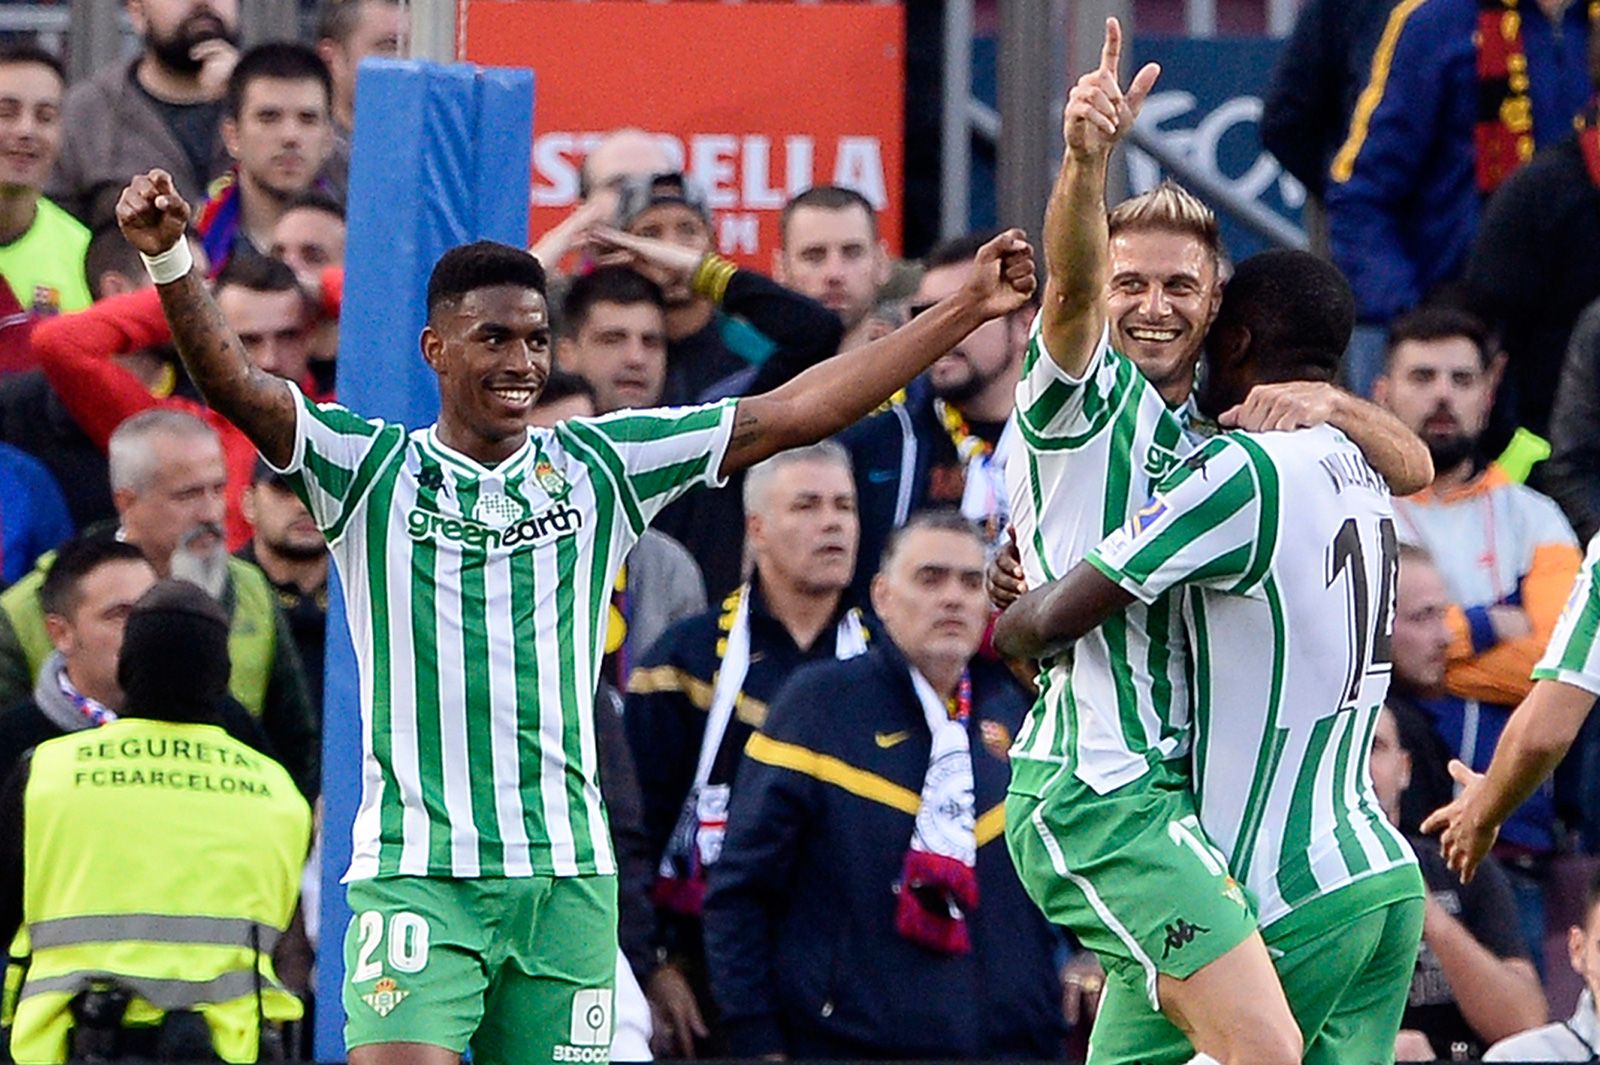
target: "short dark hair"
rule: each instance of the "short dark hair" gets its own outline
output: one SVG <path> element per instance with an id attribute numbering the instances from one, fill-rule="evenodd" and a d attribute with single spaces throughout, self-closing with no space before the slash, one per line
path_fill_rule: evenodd
<path id="1" fill-rule="evenodd" d="M 586 397 L 592 402 L 597 402 L 597 396 L 591 383 L 581 375 L 561 370 L 553 370 L 548 377 L 540 394 L 537 405 L 543 406 L 563 401 L 576 396 Z"/>
<path id="2" fill-rule="evenodd" d="M 346 220 L 346 209 L 333 197 L 314 188 L 309 188 L 290 197 L 283 205 L 282 213 L 302 209 L 321 211 L 338 219 L 342 222 Z"/>
<path id="3" fill-rule="evenodd" d="M 563 326 L 568 335 L 575 336 L 586 324 L 595 305 L 603 302 L 626 306 L 647 303 L 664 310 L 664 297 L 658 285 L 635 270 L 620 264 L 599 267 L 574 279 L 562 303 Z"/>
<path id="4" fill-rule="evenodd" d="M 91 237 L 84 257 L 84 272 L 91 297 L 97 301 L 105 295 L 100 286 L 102 276 L 108 272 L 118 272 L 138 283 L 144 270 L 138 251 L 125 238 L 113 220 L 96 229 Z"/>
<path id="5" fill-rule="evenodd" d="M 225 288 L 232 286 L 258 292 L 272 293 L 293 291 L 305 296 L 305 292 L 292 268 L 280 258 L 257 254 L 238 254 L 231 256 L 216 278 L 215 289 L 219 293 Z"/>
<path id="6" fill-rule="evenodd" d="M 1460 338 L 1468 339 L 1478 351 L 1480 368 L 1487 368 L 1493 358 L 1496 347 L 1493 331 L 1483 319 L 1459 307 L 1440 304 L 1426 304 L 1403 315 L 1393 322 L 1388 333 L 1385 360 L 1386 370 L 1392 365 L 1394 353 L 1400 344 L 1410 341 L 1421 342 Z"/>
<path id="7" fill-rule="evenodd" d="M 1212 329 L 1241 326 L 1249 331 L 1257 374 L 1264 380 L 1331 380 L 1338 370 L 1354 326 L 1355 306 L 1352 290 L 1336 266 L 1309 252 L 1276 248 L 1242 260 L 1224 288 L 1220 310 Z"/>
<path id="8" fill-rule="evenodd" d="M 324 0 L 317 24 L 316 40 L 333 39 L 342 45 L 348 42 L 358 26 L 363 5 L 370 2 L 398 6 L 401 0 Z"/>
<path id="9" fill-rule="evenodd" d="M 934 246 L 923 259 L 922 264 L 925 272 L 953 265 L 969 265 L 981 247 L 999 235 L 1000 229 L 989 229 L 947 239 Z"/>
<path id="10" fill-rule="evenodd" d="M 114 562 L 146 562 L 145 556 L 135 545 L 107 537 L 95 536 L 85 537 L 79 536 L 61 547 L 40 587 L 39 599 L 45 615 L 67 616 L 77 609 L 81 601 L 81 587 L 84 580 L 103 565 Z"/>
<path id="11" fill-rule="evenodd" d="M 0 42 L 0 66 L 10 65 L 35 64 L 44 66 L 53 71 L 64 86 L 67 80 L 63 63 L 55 54 L 33 43 L 18 41 Z"/>
<path id="12" fill-rule="evenodd" d="M 947 531 L 971 537 L 974 542 L 982 546 L 983 538 L 975 524 L 958 510 L 952 507 L 939 507 L 921 510 L 912 514 L 905 523 L 892 531 L 887 538 L 879 559 L 879 573 L 887 570 L 910 534 L 921 530 Z"/>
<path id="13" fill-rule="evenodd" d="M 780 237 L 783 244 L 787 245 L 789 224 L 795 211 L 802 208 L 841 211 L 858 208 L 865 212 L 873 239 L 878 236 L 878 223 L 876 210 L 868 199 L 856 190 L 836 185 L 816 185 L 798 193 L 785 204 L 780 215 Z"/>
<path id="14" fill-rule="evenodd" d="M 264 78 L 291 80 L 316 80 L 323 89 L 325 107 L 331 108 L 333 91 L 331 76 L 327 67 L 313 49 L 299 43 L 287 41 L 271 41 L 256 46 L 244 52 L 229 77 L 224 98 L 224 113 L 229 119 L 238 120 L 247 89 L 253 81 Z"/>
<path id="15" fill-rule="evenodd" d="M 427 289 L 427 311 L 430 318 L 447 302 L 456 300 L 470 291 L 502 285 L 511 285 L 534 289 L 542 296 L 546 294 L 546 274 L 538 259 L 522 249 L 492 241 L 482 240 L 452 248 L 442 255 L 432 270 Z"/>

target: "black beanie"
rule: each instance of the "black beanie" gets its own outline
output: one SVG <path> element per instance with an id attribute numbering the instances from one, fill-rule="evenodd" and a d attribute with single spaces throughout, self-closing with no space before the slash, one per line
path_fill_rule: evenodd
<path id="1" fill-rule="evenodd" d="M 199 587 L 184 580 L 169 579 L 157 582 L 137 601 L 127 619 L 118 666 L 118 680 L 126 697 L 127 715 L 177 721 L 216 721 L 220 702 L 226 694 L 231 668 L 228 646 L 229 624 L 222 607 Z"/>

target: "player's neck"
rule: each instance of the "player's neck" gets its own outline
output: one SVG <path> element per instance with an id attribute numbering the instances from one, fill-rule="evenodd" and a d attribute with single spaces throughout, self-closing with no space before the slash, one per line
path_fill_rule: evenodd
<path id="1" fill-rule="evenodd" d="M 516 453 L 526 441 L 526 433 L 497 440 L 486 437 L 461 425 L 450 412 L 442 410 L 435 428 L 435 434 L 438 440 L 447 447 L 487 468 L 492 468 Z"/>
<path id="2" fill-rule="evenodd" d="M 832 620 L 838 608 L 842 593 L 837 589 L 822 589 L 808 588 L 788 581 L 771 579 L 757 574 L 762 597 L 768 612 L 784 626 L 797 646 L 803 651 L 809 650 Z"/>
<path id="3" fill-rule="evenodd" d="M 0 245 L 9 245 L 24 236 L 32 226 L 37 216 L 38 189 L 24 189 L 0 193 Z"/>

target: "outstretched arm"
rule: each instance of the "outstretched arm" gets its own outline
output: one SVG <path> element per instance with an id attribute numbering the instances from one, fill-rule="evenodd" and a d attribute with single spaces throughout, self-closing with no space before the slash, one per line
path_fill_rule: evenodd
<path id="1" fill-rule="evenodd" d="M 1046 211 L 1043 240 L 1048 273 L 1042 305 L 1042 332 L 1049 354 L 1062 371 L 1074 378 L 1083 377 L 1105 324 L 1104 303 L 1109 257 L 1105 189 L 1108 159 L 1118 140 L 1129 131 L 1160 70 L 1154 63 L 1144 66 L 1124 94 L 1117 82 L 1122 43 L 1120 23 L 1108 18 L 1100 66 L 1080 79 L 1070 92 L 1063 119 L 1066 150 Z"/>
<path id="2" fill-rule="evenodd" d="M 724 477 L 748 467 L 777 452 L 815 442 L 840 431 L 871 412 L 984 322 L 1014 312 L 1025 306 L 1035 288 L 1033 253 L 1020 229 L 1004 232 L 979 249 L 972 276 L 963 288 L 895 332 L 860 349 L 825 360 L 777 389 L 738 401 L 733 436 L 719 471 Z"/>
<path id="3" fill-rule="evenodd" d="M 1040 659 L 1056 654 L 1134 601 L 1134 596 L 1086 562 L 1079 562 L 1063 578 L 1024 594 L 1003 611 L 995 624 L 992 641 L 997 650 L 1010 657 Z"/>
<path id="4" fill-rule="evenodd" d="M 1251 390 L 1244 402 L 1218 416 L 1221 425 L 1253 432 L 1290 431 L 1328 423 L 1345 434 L 1362 452 L 1369 464 L 1387 481 L 1394 496 L 1407 496 L 1430 486 L 1435 476 L 1430 452 L 1420 438 L 1392 414 L 1377 405 L 1326 382 L 1297 381 L 1259 385 Z"/>
<path id="5" fill-rule="evenodd" d="M 293 396 L 282 380 L 255 367 L 234 332 L 228 326 L 199 273 L 191 269 L 182 276 L 157 286 L 178 352 L 190 376 L 209 405 L 239 427 L 269 461 L 281 467 L 292 460 L 296 419 Z M 191 208 L 177 192 L 170 175 L 158 169 L 136 177 L 123 192 L 116 211 L 119 226 L 130 243 L 146 256 L 158 256 L 182 242 Z"/>

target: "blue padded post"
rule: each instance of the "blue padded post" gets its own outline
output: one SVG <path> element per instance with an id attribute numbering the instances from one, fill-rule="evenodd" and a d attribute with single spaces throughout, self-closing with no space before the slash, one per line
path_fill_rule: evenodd
<path id="1" fill-rule="evenodd" d="M 360 414 L 423 428 L 438 416 L 436 379 L 421 358 L 418 338 L 425 321 L 426 281 L 435 262 L 450 246 L 486 238 L 526 248 L 533 106 L 532 72 L 389 60 L 367 60 L 360 67 L 349 191 L 346 281 L 341 312 L 337 384 L 338 401 Z M 315 1054 L 318 1061 L 343 1060 L 343 939 L 350 915 L 340 880 L 350 859 L 350 831 L 360 800 L 361 722 L 356 662 L 346 623 L 342 590 L 334 586 L 330 594 L 323 728 L 323 781 L 324 821 L 319 944 L 317 954 Z"/>

